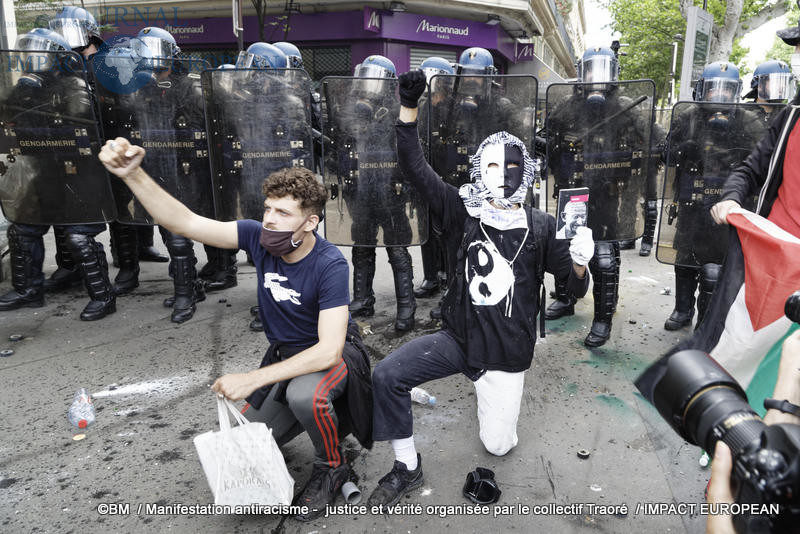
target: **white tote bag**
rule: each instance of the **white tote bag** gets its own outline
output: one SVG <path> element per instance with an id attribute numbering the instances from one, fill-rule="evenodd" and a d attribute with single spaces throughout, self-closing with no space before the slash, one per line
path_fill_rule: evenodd
<path id="1" fill-rule="evenodd" d="M 248 505 L 252 504 L 271 505 L 290 505 L 293 495 L 294 481 L 287 470 L 284 459 L 270 430 L 264 423 L 247 421 L 229 400 L 218 396 L 217 401 L 220 431 L 211 431 L 198 435 L 193 441 L 217 505 Z M 231 428 L 230 413 L 239 425 Z"/>

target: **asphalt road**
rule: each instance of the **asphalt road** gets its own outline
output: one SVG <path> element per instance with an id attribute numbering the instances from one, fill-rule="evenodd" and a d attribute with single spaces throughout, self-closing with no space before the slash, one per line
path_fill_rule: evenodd
<path id="1" fill-rule="evenodd" d="M 208 386 L 222 373 L 247 371 L 257 366 L 267 345 L 264 335 L 248 331 L 249 308 L 255 303 L 255 273 L 240 252 L 239 287 L 208 295 L 191 321 L 175 326 L 161 301 L 172 293 L 166 264 L 143 263 L 139 289 L 117 300 L 117 313 L 92 324 L 77 319 L 88 298 L 82 288 L 47 296 L 46 307 L 0 314 L 0 349 L 14 349 L 14 355 L 1 359 L 3 431 L 0 440 L 0 528 L 5 532 L 379 532 L 474 532 L 505 531 L 638 533 L 643 532 L 703 532 L 706 518 L 698 513 L 709 472 L 698 465 L 699 450 L 680 439 L 636 391 L 631 381 L 653 361 L 689 331 L 665 332 L 662 324 L 672 309 L 674 297 L 661 294 L 664 287 L 674 287 L 673 269 L 632 251 L 623 251 L 620 299 L 611 339 L 603 348 L 588 350 L 582 343 L 592 319 L 591 291 L 576 307 L 576 315 L 548 323 L 548 336 L 537 343 L 535 360 L 527 375 L 518 429 L 519 445 L 503 458 L 485 453 L 478 436 L 474 388 L 465 377 L 455 376 L 423 386 L 439 399 L 434 407 L 415 405 L 415 437 L 425 471 L 425 484 L 402 499 L 400 515 L 376 515 L 357 509 L 336 509 L 336 513 L 307 524 L 279 516 L 184 514 L 176 505 L 206 505 L 214 503 L 191 438 L 217 427 L 215 400 Z M 378 251 L 378 310 L 364 339 L 378 360 L 405 341 L 438 328 L 427 316 L 434 300 L 419 300 L 415 332 L 398 337 L 391 327 L 394 315 L 393 282 L 385 251 Z M 343 445 L 365 498 L 392 465 L 394 455 L 386 442 L 364 451 L 351 437 Z M 479 465 L 494 470 L 503 495 L 497 504 L 478 511 L 460 494 L 465 475 Z M 82 386 L 96 394 L 97 419 L 81 442 L 72 440 L 77 431 L 65 417 L 75 391 Z M 286 462 L 299 490 L 310 474 L 313 451 L 306 435 L 285 446 Z M 51 233 L 47 236 L 46 273 L 55 270 Z M 422 277 L 418 248 L 412 248 L 417 284 Z M 577 457 L 580 448 L 591 452 L 587 460 Z M 13 333 L 25 336 L 21 342 L 8 341 Z M 199 266 L 206 257 L 198 244 Z M 673 503 L 676 509 L 657 509 Z M 9 290 L 8 279 L 0 287 Z"/>

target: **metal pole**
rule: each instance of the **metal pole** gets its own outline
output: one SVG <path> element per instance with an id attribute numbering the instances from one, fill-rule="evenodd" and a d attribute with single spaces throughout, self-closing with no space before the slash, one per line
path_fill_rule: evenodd
<path id="1" fill-rule="evenodd" d="M 671 69 L 670 76 L 670 93 L 669 100 L 668 104 L 671 105 L 674 100 L 675 88 L 675 80 L 677 57 L 678 45 L 678 41 L 673 41 L 673 53 Z"/>

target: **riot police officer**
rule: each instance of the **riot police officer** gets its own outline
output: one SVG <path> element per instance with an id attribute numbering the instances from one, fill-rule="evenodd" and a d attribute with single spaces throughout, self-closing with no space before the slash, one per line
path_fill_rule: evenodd
<path id="1" fill-rule="evenodd" d="M 292 68 L 303 69 L 302 55 L 296 46 L 288 42 L 276 42 L 271 45 L 261 46 L 262 43 L 255 43 L 249 47 L 247 52 L 256 56 L 254 66 L 266 69 L 279 69 Z M 303 104 L 292 95 L 287 95 L 287 101 L 282 104 L 291 115 L 302 121 L 303 111 Z M 260 317 L 258 305 L 251 307 L 250 311 L 253 318 L 249 325 L 250 330 L 258 332 L 264 331 Z M 319 132 L 319 95 L 317 94 L 315 99 L 312 92 L 312 128 L 316 121 L 316 131 Z M 245 63 L 243 58 L 242 62 L 237 62 L 236 67 L 242 68 Z"/>
<path id="2" fill-rule="evenodd" d="M 37 106 L 38 119 L 26 119 L 24 112 L 19 120 L 35 120 L 44 122 L 22 126 L 50 128 L 56 126 L 47 122 L 63 115 L 82 121 L 95 121 L 91 89 L 83 75 L 83 66 L 69 64 L 49 65 L 50 60 L 72 62 L 73 58 L 67 55 L 63 59 L 51 54 L 44 64 L 40 61 L 26 62 L 26 74 L 22 76 L 6 102 L 10 105 L 30 109 Z M 80 314 L 80 319 L 88 321 L 98 320 L 116 311 L 115 296 L 109 280 L 107 263 L 103 246 L 95 241 L 94 237 L 105 229 L 105 223 L 63 225 L 63 237 L 57 240 L 66 248 L 87 289 L 91 300 Z M 42 268 L 44 253 L 42 237 L 47 232 L 48 226 L 27 224 L 12 224 L 8 231 L 11 256 L 13 290 L 0 297 L 0 310 L 12 310 L 23 306 L 38 307 L 44 305 Z M 87 58 L 97 52 L 97 46 L 102 43 L 95 19 L 84 9 L 67 7 L 62 9 L 51 23 L 53 30 L 38 29 L 19 37 L 16 48 L 28 51 L 66 52 L 72 49 Z M 59 173 L 75 172 L 66 169 L 73 166 L 64 162 L 64 167 L 46 170 L 52 175 L 47 178 L 60 179 Z M 67 273 L 64 277 L 57 277 L 54 281 L 55 288 L 69 285 L 72 275 Z M 45 208 L 58 213 L 62 207 L 52 203 Z M 40 200 L 55 196 L 43 192 L 38 196 Z M 71 271 L 62 260 L 61 270 Z M 94 199 L 86 199 L 89 207 Z M 58 186 L 54 185 L 50 188 L 55 192 Z"/>
<path id="3" fill-rule="evenodd" d="M 791 69 L 785 62 L 778 60 L 769 60 L 758 65 L 753 73 L 750 91 L 742 97 L 746 99 L 752 99 L 759 104 L 785 104 L 794 97 L 796 85 Z M 776 108 L 773 106 L 761 106 L 762 116 L 765 122 L 769 121 L 771 112 Z"/>
<path id="4" fill-rule="evenodd" d="M 68 249 L 77 263 L 91 300 L 79 317 L 83 320 L 97 320 L 116 310 L 113 288 L 108 278 L 108 264 L 103 246 L 95 241 L 94 237 L 107 228 L 105 224 L 67 226 L 65 241 Z M 73 7 L 63 7 L 49 24 L 50 28 L 61 34 L 69 43 L 73 50 L 81 54 L 85 60 L 89 60 L 104 44 L 100 36 L 99 27 L 93 15 L 83 8 Z M 89 93 L 93 93 L 93 88 L 88 86 Z"/>
<path id="5" fill-rule="evenodd" d="M 446 269 L 444 249 L 440 241 L 443 230 L 439 221 L 429 218 L 428 240 L 421 247 L 421 252 L 423 267 L 423 281 L 414 291 L 415 298 L 428 298 L 433 296 L 441 289 L 446 287 Z M 440 77 L 433 78 L 437 75 L 455 75 L 455 70 L 448 61 L 440 57 L 433 56 L 426 59 L 418 67 L 425 73 L 428 85 L 434 84 L 449 83 L 450 79 Z M 429 94 L 439 97 L 439 101 L 432 101 L 428 104 L 421 98 L 419 105 L 421 116 L 419 122 L 421 128 L 427 131 L 419 135 L 426 145 L 428 139 L 427 130 L 427 116 L 428 106 L 439 106 L 443 104 L 441 96 L 445 93 L 431 90 Z M 440 316 L 440 307 L 435 315 Z"/>
<path id="6" fill-rule="evenodd" d="M 400 245 L 411 241 L 412 231 L 405 210 L 408 192 L 396 163 L 395 147 L 373 142 L 377 139 L 386 139 L 394 126 L 393 118 L 398 115 L 390 110 L 399 108 L 394 92 L 386 91 L 386 84 L 381 80 L 396 78 L 395 66 L 389 59 L 379 55 L 368 57 L 355 68 L 354 77 L 371 79 L 354 82 L 350 105 L 339 113 L 337 128 L 351 139 L 358 157 L 358 174 L 356 179 L 344 187 L 343 195 L 352 219 L 351 234 L 355 245 L 352 252 L 353 274 L 353 297 L 350 307 L 352 317 L 368 317 L 374 314 L 375 295 L 372 286 L 375 270 L 376 253 L 374 248 L 380 227 L 383 231 L 383 238 L 394 278 L 397 312 L 394 328 L 400 332 L 413 329 L 416 306 L 413 290 L 412 260 L 406 246 Z"/>
<path id="7" fill-rule="evenodd" d="M 145 85 L 128 97 L 122 107 L 127 107 L 133 127 L 153 131 L 173 131 L 179 128 L 201 130 L 205 127 L 199 73 L 181 72 L 182 66 L 176 59 L 180 50 L 173 36 L 165 30 L 155 27 L 146 27 L 139 31 L 136 38 L 130 42 L 133 52 L 142 58 L 142 63 L 151 73 Z M 205 291 L 195 269 L 196 259 L 192 241 L 158 227 L 170 257 L 169 272 L 174 284 L 174 296 L 164 299 L 164 307 L 172 307 L 171 322 L 181 323 L 191 319 L 196 309 L 196 303 L 205 299 Z M 116 278 L 114 287 L 117 294 L 128 293 L 138 286 L 139 263 L 136 225 L 112 224 L 112 235 L 115 241 L 120 268 Z M 206 190 L 210 200 L 210 182 L 190 186 L 187 179 L 186 194 L 192 194 L 189 190 L 194 187 Z M 176 173 L 178 169 L 167 169 L 167 173 Z M 151 158 L 151 162 L 157 164 L 158 158 Z M 160 172 L 153 172 L 157 177 Z"/>
<path id="8" fill-rule="evenodd" d="M 669 225 L 677 217 L 673 247 L 676 251 L 675 266 L 675 307 L 663 326 L 667 330 L 675 330 L 691 325 L 695 311 L 695 293 L 699 286 L 697 301 L 697 325 L 701 323 L 719 276 L 720 264 L 726 253 L 727 245 L 724 235 L 715 237 L 710 235 L 715 226 L 708 212 L 718 198 L 724 181 L 729 173 L 747 157 L 756 136 L 745 125 L 760 122 L 749 116 L 752 112 L 736 108 L 742 85 L 738 68 L 730 62 L 716 62 L 707 65 L 695 85 L 694 98 L 701 103 L 691 107 L 683 114 L 676 112 L 669 134 L 669 158 L 676 163 L 674 195 L 667 219 Z"/>
<path id="9" fill-rule="evenodd" d="M 49 22 L 49 28 L 60 34 L 69 43 L 73 50 L 81 54 L 87 59 L 101 48 L 104 44 L 100 36 L 99 28 L 93 15 L 84 9 L 76 7 L 64 7 L 59 11 L 54 19 Z M 61 226 L 53 226 L 56 249 L 56 260 L 57 268 L 49 278 L 45 280 L 43 287 L 46 292 L 60 291 L 81 283 L 82 279 L 79 270 L 75 264 L 66 244 L 66 229 Z"/>
<path id="10" fill-rule="evenodd" d="M 239 250 L 229 250 L 221 249 L 203 244 L 207 259 L 207 263 L 199 270 L 198 275 L 205 283 L 205 291 L 210 292 L 235 287 L 238 283 L 237 275 L 238 269 L 236 255 Z M 236 69 L 235 65 L 229 64 L 223 64 L 218 67 L 219 70 Z M 263 330 L 259 321 L 256 330 L 261 331 Z M 257 306 L 254 314 L 257 322 L 258 315 Z M 227 88 L 228 92 L 233 90 L 232 84 Z"/>
<path id="11" fill-rule="evenodd" d="M 595 253 L 588 265 L 593 278 L 594 314 L 591 330 L 583 342 L 587 347 L 602 346 L 610 336 L 613 316 L 617 306 L 620 265 L 620 247 L 616 236 L 631 232 L 631 216 L 648 178 L 640 173 L 647 165 L 653 116 L 652 103 L 641 97 L 635 101 L 620 93 L 623 82 L 618 82 L 619 67 L 616 55 L 610 47 L 594 47 L 586 50 L 577 66 L 579 84 L 565 87 L 569 96 L 555 106 L 547 115 L 548 151 L 548 165 L 555 179 L 555 196 L 559 188 L 589 186 L 588 224 L 595 237 Z M 545 311 L 546 320 L 574 314 L 575 298 L 567 292 L 565 280 L 555 279 L 555 300 Z M 548 92 L 548 108 L 551 95 L 552 85 Z M 653 86 L 648 80 L 642 87 Z"/>

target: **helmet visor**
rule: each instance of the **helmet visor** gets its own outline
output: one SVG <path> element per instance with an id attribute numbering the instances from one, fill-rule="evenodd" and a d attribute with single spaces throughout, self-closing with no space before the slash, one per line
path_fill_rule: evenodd
<path id="1" fill-rule="evenodd" d="M 704 80 L 702 86 L 702 94 L 700 100 L 708 102 L 715 102 L 730 103 L 737 102 L 739 98 L 740 81 L 727 78 L 711 78 L 713 79 Z"/>
<path id="2" fill-rule="evenodd" d="M 785 72 L 780 72 L 759 76 L 758 87 L 758 95 L 761 100 L 775 103 L 784 102 L 784 103 L 793 98 L 795 91 L 794 77 L 791 73 Z"/>
<path id="3" fill-rule="evenodd" d="M 238 69 L 264 69 L 283 68 L 287 68 L 287 64 L 277 67 L 273 67 L 268 59 L 264 56 L 248 52 L 244 50 L 239 52 L 235 67 Z"/>
<path id="4" fill-rule="evenodd" d="M 51 70 L 55 64 L 58 55 L 51 53 L 40 53 L 43 52 L 55 52 L 59 51 L 66 52 L 61 45 L 51 40 L 38 36 L 30 36 L 25 34 L 18 37 L 16 43 L 15 48 L 22 51 L 19 56 L 21 67 L 25 72 L 45 72 Z"/>
<path id="5" fill-rule="evenodd" d="M 424 69 L 428 83 L 432 92 L 437 91 L 452 91 L 456 77 L 451 75 L 446 71 L 439 69 Z"/>
<path id="6" fill-rule="evenodd" d="M 581 62 L 581 71 L 579 75 L 583 82 L 609 82 L 617 80 L 617 61 L 615 57 L 604 56 L 593 56 Z"/>
<path id="7" fill-rule="evenodd" d="M 80 19 L 57 18 L 49 21 L 49 27 L 64 37 L 69 44 L 71 48 L 81 48 L 89 45 L 90 41 L 89 21 Z"/>
<path id="8" fill-rule="evenodd" d="M 354 76 L 361 78 L 393 78 L 394 74 L 389 70 L 381 66 L 373 64 L 360 64 L 355 67 Z"/>
<path id="9" fill-rule="evenodd" d="M 130 40 L 130 48 L 137 54 L 145 59 L 145 64 L 156 69 L 160 68 L 165 69 L 171 67 L 171 59 L 179 52 L 179 48 L 174 44 L 157 37 L 150 37 L 146 36 Z"/>
<path id="10" fill-rule="evenodd" d="M 235 66 L 238 69 L 251 68 L 255 68 L 253 64 L 254 62 L 255 55 L 242 50 L 240 51 L 236 61 Z"/>

